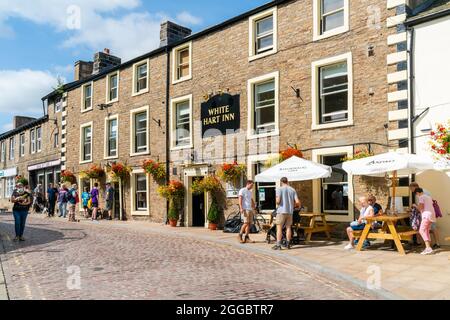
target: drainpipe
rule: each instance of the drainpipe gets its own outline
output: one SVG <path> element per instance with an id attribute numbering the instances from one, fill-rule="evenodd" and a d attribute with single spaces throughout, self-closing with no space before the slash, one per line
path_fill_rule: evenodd
<path id="1" fill-rule="evenodd" d="M 169 133 L 170 128 L 169 121 L 170 121 L 169 116 L 170 108 L 169 103 L 170 105 L 170 71 L 171 73 L 170 66 L 170 51 L 169 46 L 166 46 L 166 55 L 167 59 L 166 64 L 167 62 L 166 69 L 166 97 L 165 101 L 166 109 L 166 127 L 165 131 L 166 137 L 166 184 L 168 184 L 170 180 L 170 131 Z M 168 223 L 168 217 L 169 203 L 167 200 L 166 207 L 166 214 L 164 223 L 167 225 Z"/>
<path id="2" fill-rule="evenodd" d="M 414 82 L 415 77 L 414 64 L 414 27 L 408 28 L 410 35 L 409 58 L 409 121 L 410 135 L 410 139 L 409 143 L 410 153 L 415 153 L 415 143 L 414 138 L 415 134 L 414 127 L 414 122 L 413 120 L 415 115 L 415 111 Z"/>

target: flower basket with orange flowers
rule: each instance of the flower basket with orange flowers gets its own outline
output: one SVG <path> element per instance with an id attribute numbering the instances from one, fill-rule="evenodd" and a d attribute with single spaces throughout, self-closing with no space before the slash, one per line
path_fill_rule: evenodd
<path id="1" fill-rule="evenodd" d="M 173 180 L 167 185 L 163 185 L 158 188 L 158 194 L 169 201 L 168 218 L 170 222 L 171 226 L 176 227 L 177 222 L 179 217 L 179 212 L 178 208 L 179 208 L 184 198 L 185 192 L 184 184 L 178 181 Z"/>
<path id="2" fill-rule="evenodd" d="M 88 170 L 84 171 L 81 172 L 81 175 L 87 178 L 92 179 L 99 179 L 104 176 L 105 172 L 104 169 L 97 165 L 92 165 Z"/>
<path id="3" fill-rule="evenodd" d="M 236 184 L 239 179 L 246 173 L 246 165 L 244 164 L 237 164 L 237 162 L 233 162 L 235 163 L 226 163 L 222 164 L 219 171 L 219 175 L 220 179 L 228 183 Z"/>
<path id="4" fill-rule="evenodd" d="M 264 165 L 266 168 L 270 168 L 292 157 L 292 156 L 296 156 L 300 158 L 303 158 L 303 154 L 300 150 L 295 147 L 295 148 L 290 147 L 271 157 L 265 161 Z"/>
<path id="5" fill-rule="evenodd" d="M 61 182 L 66 183 L 71 183 L 71 184 L 75 183 L 76 179 L 75 175 L 69 170 L 63 170 L 61 173 Z"/>
<path id="6" fill-rule="evenodd" d="M 131 168 L 125 164 L 116 162 L 111 165 L 109 171 L 111 179 L 111 180 L 115 181 L 124 180 L 129 176 L 131 172 Z"/>
<path id="7" fill-rule="evenodd" d="M 374 156 L 374 153 L 370 152 L 366 149 L 362 150 L 359 150 L 355 152 L 353 156 L 347 156 L 341 159 L 342 162 L 345 162 L 354 160 L 361 159 L 369 157 Z"/>
<path id="8" fill-rule="evenodd" d="M 166 176 L 166 171 L 165 166 L 152 160 L 147 160 L 143 162 L 142 168 L 149 174 L 153 177 L 154 181 L 158 183 L 159 184 L 163 184 L 165 180 Z"/>
<path id="9" fill-rule="evenodd" d="M 437 159 L 441 159 L 450 160 L 450 119 L 446 125 L 440 124 L 437 125 L 437 130 L 431 132 L 430 135 L 431 139 L 430 139 L 429 143 L 431 147 L 431 150 L 435 155 Z"/>
<path id="10" fill-rule="evenodd" d="M 197 194 L 201 194 L 207 192 L 211 192 L 213 193 L 222 190 L 222 185 L 217 177 L 213 175 L 208 175 L 210 176 L 206 176 L 203 180 L 197 180 L 192 183 L 191 189 L 192 193 Z"/>

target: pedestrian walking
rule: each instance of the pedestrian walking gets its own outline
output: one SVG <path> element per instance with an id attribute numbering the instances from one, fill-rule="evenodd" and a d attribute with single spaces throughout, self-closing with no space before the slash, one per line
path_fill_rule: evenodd
<path id="1" fill-rule="evenodd" d="M 94 183 L 94 186 L 90 192 L 91 199 L 93 211 L 92 212 L 92 221 L 97 221 L 97 213 L 99 205 L 98 196 L 99 198 L 98 183 Z"/>
<path id="2" fill-rule="evenodd" d="M 108 212 L 108 220 L 112 220 L 112 212 L 114 201 L 114 190 L 110 182 L 107 182 L 106 185 L 106 209 Z"/>
<path id="3" fill-rule="evenodd" d="M 48 215 L 49 217 L 53 217 L 55 213 L 55 208 L 58 191 L 51 182 L 47 190 L 48 209 Z"/>
<path id="4" fill-rule="evenodd" d="M 63 184 L 60 188 L 59 192 L 58 193 L 58 199 L 59 213 L 58 217 L 62 217 L 66 218 L 67 210 L 67 194 L 68 190 L 66 186 Z"/>
<path id="5" fill-rule="evenodd" d="M 13 214 L 15 222 L 15 235 L 14 241 L 25 241 L 23 236 L 25 228 L 26 221 L 29 209 L 32 203 L 32 194 L 25 190 L 23 183 L 18 183 L 11 197 L 11 201 L 14 205 L 13 206 Z"/>
<path id="6" fill-rule="evenodd" d="M 414 208 L 418 208 L 419 200 L 416 190 L 420 188 L 422 189 L 424 194 L 430 197 L 432 197 L 431 193 L 427 190 L 423 188 L 421 188 L 417 182 L 413 182 L 409 185 L 411 193 L 415 194 L 415 199 L 413 206 Z M 431 247 L 434 249 L 439 249 L 440 247 L 440 243 L 439 238 L 440 236 L 436 221 L 433 221 L 431 225 L 430 233 L 434 236 L 435 244 Z M 417 238 L 415 234 L 413 238 L 414 244 L 417 244 Z"/>
<path id="7" fill-rule="evenodd" d="M 415 192 L 418 197 L 418 209 L 421 213 L 421 222 L 419 232 L 421 236 L 425 243 L 426 249 L 420 254 L 425 255 L 433 254 L 433 250 L 431 246 L 431 241 L 430 232 L 432 223 L 436 223 L 436 216 L 435 211 L 433 205 L 433 200 L 430 196 L 425 194 L 423 188 L 416 188 Z"/>
<path id="8" fill-rule="evenodd" d="M 69 222 L 77 222 L 76 217 L 76 205 L 79 201 L 78 198 L 77 185 L 73 184 L 70 190 L 68 191 L 67 196 L 68 203 L 69 217 Z"/>
<path id="9" fill-rule="evenodd" d="M 84 187 L 84 190 L 81 197 L 82 198 L 82 202 L 84 213 L 84 217 L 87 218 L 88 218 L 89 212 L 88 214 L 89 204 L 89 200 L 91 199 L 88 187 Z"/>
<path id="10" fill-rule="evenodd" d="M 250 229 L 253 222 L 254 211 L 256 207 L 253 198 L 252 190 L 255 183 L 251 180 L 247 180 L 246 187 L 242 188 L 239 192 L 239 203 L 241 215 L 241 218 L 243 222 L 243 226 L 242 226 L 239 234 L 238 239 L 240 243 L 252 242 L 249 237 Z M 245 237 L 243 238 L 244 233 Z"/>
<path id="11" fill-rule="evenodd" d="M 288 178 L 284 177 L 280 180 L 281 182 L 281 187 L 276 189 L 276 195 L 277 213 L 276 217 L 277 233 L 277 244 L 271 249 L 277 250 L 281 250 L 282 246 L 283 228 L 286 227 L 286 241 L 283 245 L 288 249 L 290 249 L 292 238 L 292 229 L 294 208 L 301 208 L 301 203 L 295 190 L 295 189 L 289 186 Z"/>

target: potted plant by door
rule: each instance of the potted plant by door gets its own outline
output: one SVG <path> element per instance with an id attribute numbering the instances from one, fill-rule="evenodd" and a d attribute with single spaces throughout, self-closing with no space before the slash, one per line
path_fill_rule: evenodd
<path id="1" fill-rule="evenodd" d="M 183 183 L 173 180 L 167 185 L 161 186 L 158 188 L 158 192 L 161 196 L 169 201 L 168 217 L 170 225 L 176 228 L 179 217 L 179 208 L 181 203 L 183 202 L 184 198 L 185 191 Z"/>
<path id="2" fill-rule="evenodd" d="M 209 224 L 208 225 L 210 230 L 217 230 L 219 219 L 220 214 L 217 202 L 217 201 L 214 196 L 212 200 L 212 202 L 210 208 L 208 212 L 208 216 L 207 216 Z"/>
<path id="3" fill-rule="evenodd" d="M 221 213 L 218 203 L 218 197 L 221 192 L 223 192 L 222 186 L 220 182 L 215 175 L 208 175 L 203 180 L 199 180 L 192 183 L 191 190 L 194 194 L 210 193 L 212 201 L 207 217 L 209 224 L 209 229 L 216 230 L 217 228 Z"/>

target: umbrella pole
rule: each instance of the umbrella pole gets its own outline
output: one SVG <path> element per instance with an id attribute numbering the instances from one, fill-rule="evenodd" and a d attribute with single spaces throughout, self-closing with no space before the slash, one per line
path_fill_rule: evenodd
<path id="1" fill-rule="evenodd" d="M 392 197 L 393 204 L 392 205 L 392 210 L 393 214 L 395 214 L 396 204 L 395 202 L 396 198 L 396 187 L 397 175 L 397 171 L 394 171 L 392 181 L 393 190 Z"/>

